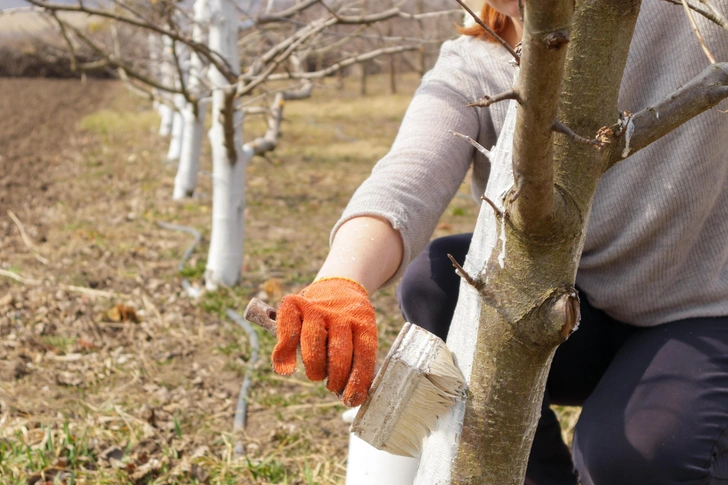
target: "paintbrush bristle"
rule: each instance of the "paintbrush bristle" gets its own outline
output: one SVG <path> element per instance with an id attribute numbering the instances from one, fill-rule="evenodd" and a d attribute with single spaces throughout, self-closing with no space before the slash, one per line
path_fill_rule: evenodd
<path id="1" fill-rule="evenodd" d="M 383 364 L 371 389 L 367 401 L 363 404 L 352 425 L 353 432 L 376 448 L 398 455 L 416 457 L 420 454 L 423 441 L 436 426 L 439 417 L 446 414 L 463 393 L 465 381 L 449 350 L 441 339 L 414 325 L 405 324 Z"/>
<path id="2" fill-rule="evenodd" d="M 415 388 L 409 400 L 409 404 L 403 411 L 392 430 L 385 450 L 398 455 L 419 456 L 423 441 L 435 428 L 440 417 L 447 414 L 456 401 L 461 395 L 465 383 L 461 373 L 455 366 L 450 351 L 443 345 L 436 353 L 428 370 Z"/>

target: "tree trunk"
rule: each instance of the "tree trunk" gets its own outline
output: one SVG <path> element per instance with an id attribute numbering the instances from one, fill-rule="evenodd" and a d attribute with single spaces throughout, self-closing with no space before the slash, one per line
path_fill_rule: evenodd
<path id="1" fill-rule="evenodd" d="M 242 148 L 242 122 L 243 114 L 235 95 L 235 89 L 217 69 L 210 67 L 210 80 L 213 87 L 212 102 L 212 125 L 209 136 L 212 148 L 213 174 L 212 230 L 205 276 L 207 289 L 215 289 L 218 283 L 233 285 L 240 280 L 243 250 L 244 222 L 244 190 L 246 165 L 252 155 L 249 150 L 244 152 Z M 239 59 L 237 49 L 237 14 L 233 3 L 229 0 L 210 0 L 210 15 L 209 45 L 212 50 L 219 52 L 235 71 L 239 73 Z"/>
<path id="2" fill-rule="evenodd" d="M 182 113 L 184 121 L 184 130 L 180 158 L 174 186 L 173 198 L 177 200 L 192 196 L 197 185 L 198 175 L 199 170 L 206 109 L 206 103 L 199 100 L 203 95 L 201 79 L 203 65 L 199 55 L 193 50 L 190 55 L 188 89 L 197 101 L 187 103 Z M 205 37 L 205 30 L 203 26 L 206 22 L 208 17 L 207 0 L 196 0 L 194 6 L 194 22 L 192 30 L 192 39 L 197 42 L 203 42 Z"/>
<path id="3" fill-rule="evenodd" d="M 175 94 L 173 97 L 175 108 L 173 112 L 173 118 L 170 143 L 167 155 L 167 160 L 171 161 L 175 161 L 180 159 L 181 152 L 185 127 L 185 121 L 183 114 L 187 104 L 183 95 L 181 94 Z"/>
<path id="4" fill-rule="evenodd" d="M 206 103 L 198 101 L 197 103 L 187 103 L 182 114 L 184 122 L 184 129 L 178 168 L 174 183 L 173 199 L 178 200 L 191 197 L 197 186 L 204 129 Z"/>
<path id="5" fill-rule="evenodd" d="M 419 62 L 419 72 L 420 78 L 424 77 L 427 71 L 427 43 L 423 43 L 418 52 Z M 427 40 L 429 37 L 428 33 L 425 28 L 422 20 L 418 20 L 419 33 L 419 37 L 425 40 Z M 417 0 L 416 4 L 417 6 L 417 13 L 420 14 L 424 13 L 424 0 Z"/>
<path id="6" fill-rule="evenodd" d="M 172 85 L 172 81 L 174 77 L 174 69 L 172 65 L 172 56 L 171 52 L 172 46 L 172 40 L 165 35 L 162 39 L 162 49 L 160 59 L 160 68 L 161 84 L 168 86 Z M 173 129 L 174 111 L 171 105 L 171 97 L 166 93 L 160 93 L 160 96 L 167 102 L 160 102 L 158 108 L 161 119 L 159 131 L 159 135 L 165 137 L 171 135 Z"/>
<path id="7" fill-rule="evenodd" d="M 156 81 L 161 81 L 160 68 L 160 55 L 162 50 L 159 36 L 152 33 L 147 33 L 147 40 L 149 63 L 149 76 Z M 157 89 L 153 87 L 152 92 L 154 96 L 153 103 L 153 108 L 159 112 L 160 106 L 158 98 L 159 94 Z"/>
<path id="8" fill-rule="evenodd" d="M 572 0 L 553 2 L 531 0 L 525 4 L 523 51 L 516 88 L 517 98 L 512 104 L 492 161 L 491 174 L 465 268 L 472 281 L 461 283 L 461 295 L 448 339 L 469 384 L 469 393 L 426 443 L 416 484 L 450 484 L 523 485 L 529 453 L 540 412 L 549 367 L 556 348 L 577 325 L 579 306 L 574 283 L 592 200 L 600 176 L 607 168 L 613 147 L 608 146 L 600 150 L 569 137 L 554 138 L 552 127 L 557 118 L 578 133 L 596 133 L 599 128 L 616 123 L 617 97 L 633 29 L 639 9 L 639 0 L 587 0 L 578 3 L 571 28 Z M 562 72 L 566 72 L 560 106 Z"/>
<path id="9" fill-rule="evenodd" d="M 160 116 L 160 122 L 159 135 L 165 137 L 169 136 L 172 132 L 173 123 L 174 117 L 174 110 L 167 104 L 161 101 L 158 105 L 158 112 Z"/>
<path id="10" fill-rule="evenodd" d="M 361 68 L 360 89 L 360 94 L 365 97 L 367 93 L 367 79 L 368 75 L 367 68 L 368 61 L 363 61 L 365 62 L 360 63 Z"/>
<path id="11" fill-rule="evenodd" d="M 395 56 L 391 55 L 389 60 L 390 94 L 396 94 L 397 92 L 396 75 Z"/>

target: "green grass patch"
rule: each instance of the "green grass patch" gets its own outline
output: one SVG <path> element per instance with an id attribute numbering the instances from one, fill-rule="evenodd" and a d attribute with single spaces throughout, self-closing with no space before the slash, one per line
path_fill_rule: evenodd
<path id="1" fill-rule="evenodd" d="M 140 112 L 135 112 L 111 110 L 101 110 L 86 116 L 79 121 L 79 128 L 94 134 L 104 136 L 109 138 L 113 137 L 132 136 L 140 130 L 149 130 L 158 125 L 159 119 L 156 113 L 152 111 Z"/>

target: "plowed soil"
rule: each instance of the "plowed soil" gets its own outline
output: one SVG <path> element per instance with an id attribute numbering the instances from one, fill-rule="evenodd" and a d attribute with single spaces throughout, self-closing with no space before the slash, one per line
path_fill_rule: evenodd
<path id="1" fill-rule="evenodd" d="M 83 83 L 77 80 L 57 80 L 18 78 L 0 78 L 0 214 L 4 215 L 9 208 L 21 205 L 35 206 L 49 203 L 54 199 L 49 190 L 53 185 L 50 174 L 52 166 L 60 163 L 62 150 L 70 148 L 72 135 L 76 128 L 76 123 L 85 115 L 93 112 L 108 104 L 111 95 L 117 87 L 113 82 L 93 80 Z"/>

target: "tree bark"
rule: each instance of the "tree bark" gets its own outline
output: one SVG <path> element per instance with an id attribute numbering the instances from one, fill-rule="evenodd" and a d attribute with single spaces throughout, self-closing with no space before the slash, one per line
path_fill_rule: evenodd
<path id="1" fill-rule="evenodd" d="M 187 104 L 183 95 L 179 94 L 175 94 L 173 97 L 174 105 L 173 118 L 170 143 L 166 159 L 170 161 L 175 161 L 180 159 L 185 129 L 185 121 L 183 114 Z"/>
<path id="2" fill-rule="evenodd" d="M 160 59 L 160 83 L 166 85 L 173 85 L 174 69 L 171 63 L 172 56 L 171 52 L 172 46 L 172 40 L 165 35 L 162 39 L 162 49 Z M 171 135 L 173 129 L 174 111 L 171 105 L 173 98 L 166 93 L 160 93 L 162 97 L 166 102 L 160 102 L 158 108 L 161 119 L 159 131 L 160 136 L 166 137 Z"/>
<path id="3" fill-rule="evenodd" d="M 245 169 L 253 153 L 242 149 L 242 128 L 243 114 L 236 97 L 235 86 L 230 85 L 224 75 L 215 68 L 210 67 L 210 80 L 213 87 L 212 102 L 212 124 L 209 135 L 212 148 L 213 174 L 212 230 L 205 276 L 207 289 L 215 289 L 219 283 L 230 285 L 236 284 L 240 278 L 243 254 L 245 190 Z M 209 39 L 210 49 L 220 53 L 235 70 L 239 71 L 239 59 L 237 49 L 237 17 L 234 5 L 230 0 L 210 0 L 211 13 Z"/>
<path id="4" fill-rule="evenodd" d="M 579 315 L 578 297 L 573 287 L 594 191 L 614 147 L 601 149 L 551 132 L 557 118 L 576 132 L 596 134 L 599 128 L 613 124 L 617 116 L 617 97 L 633 29 L 639 9 L 639 1 L 586 0 L 578 3 L 572 22 L 573 1 L 548 2 L 526 1 L 522 66 L 515 89 L 517 93 L 495 151 L 486 196 L 490 204 L 483 204 L 465 268 L 477 283 L 477 288 L 461 283 L 461 296 L 447 341 L 469 382 L 469 394 L 426 444 L 416 484 L 446 484 L 523 485 L 532 440 L 540 414 L 548 371 L 555 350 L 577 326 Z M 514 126 L 511 140 L 509 126 Z"/>
<path id="5" fill-rule="evenodd" d="M 173 199 L 178 200 L 192 196 L 197 185 L 204 129 L 205 115 L 207 106 L 205 102 L 201 101 L 204 92 L 200 78 L 203 67 L 202 61 L 196 51 L 191 51 L 190 56 L 188 89 L 194 97 L 194 101 L 188 101 L 182 113 L 184 121 L 184 130 L 180 158 L 174 186 Z M 208 15 L 207 0 L 196 0 L 194 6 L 194 24 L 192 28 L 192 39 L 196 42 L 203 42 L 205 37 L 204 23 L 206 25 Z"/>

